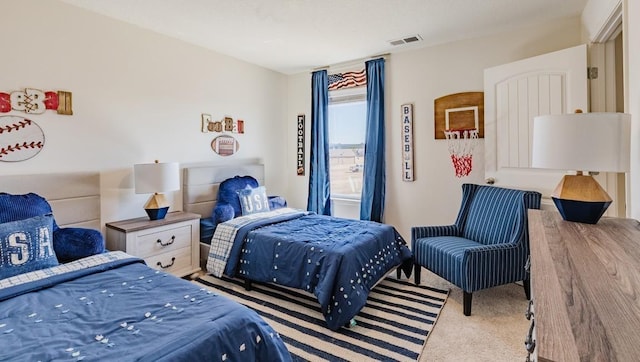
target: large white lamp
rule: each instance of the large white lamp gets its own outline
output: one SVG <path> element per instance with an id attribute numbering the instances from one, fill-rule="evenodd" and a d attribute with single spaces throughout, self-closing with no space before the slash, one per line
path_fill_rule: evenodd
<path id="1" fill-rule="evenodd" d="M 629 172 L 630 146 L 630 132 L 631 118 L 629 114 L 619 113 L 578 113 L 571 114 L 535 116 L 533 123 L 532 167 L 570 171 L 576 171 L 576 175 L 565 175 L 551 195 L 554 202 L 564 220 L 593 224 L 597 222 L 612 202 L 610 197 L 589 172 Z"/>
<path id="2" fill-rule="evenodd" d="M 165 217 L 170 205 L 162 193 L 171 191 L 180 190 L 179 163 L 159 163 L 156 159 L 155 163 L 143 164 L 134 164 L 135 193 L 140 194 L 145 194 L 152 193 L 152 195 L 144 207 L 150 219 L 153 220 L 163 219 Z"/>

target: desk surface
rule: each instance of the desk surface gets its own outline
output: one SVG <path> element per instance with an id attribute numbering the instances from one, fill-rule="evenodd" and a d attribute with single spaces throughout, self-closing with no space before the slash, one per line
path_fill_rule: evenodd
<path id="1" fill-rule="evenodd" d="M 603 218 L 595 225 L 564 221 L 556 210 L 529 210 L 529 219 L 531 262 L 531 285 L 535 311 L 536 345 L 539 361 L 640 361 L 640 223 L 634 219 L 612 218 Z"/>

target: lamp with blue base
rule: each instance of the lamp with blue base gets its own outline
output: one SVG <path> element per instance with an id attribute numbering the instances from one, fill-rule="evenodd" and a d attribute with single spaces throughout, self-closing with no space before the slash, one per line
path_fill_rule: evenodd
<path id="1" fill-rule="evenodd" d="M 164 219 L 168 211 L 170 204 L 162 193 L 163 192 L 175 191 L 180 189 L 179 163 L 160 163 L 156 160 L 154 163 L 134 165 L 135 188 L 135 192 L 139 194 L 146 193 L 152 193 L 152 195 L 144 206 L 144 208 L 150 220 L 159 220 Z"/>
<path id="2" fill-rule="evenodd" d="M 629 171 L 630 147 L 630 133 L 631 115 L 621 113 L 583 113 L 579 110 L 572 114 L 534 116 L 531 167 L 558 170 L 579 170 L 573 175 L 565 175 L 550 196 L 564 220 L 590 224 L 596 224 L 612 203 L 612 199 L 591 174 L 594 172 L 609 172 L 620 173 Z"/>
<path id="3" fill-rule="evenodd" d="M 575 175 L 565 175 L 551 196 L 554 203 L 564 220 L 569 221 L 591 224 L 596 224 L 606 211 L 613 201 L 606 192 L 591 175 L 585 175 L 580 171 Z"/>

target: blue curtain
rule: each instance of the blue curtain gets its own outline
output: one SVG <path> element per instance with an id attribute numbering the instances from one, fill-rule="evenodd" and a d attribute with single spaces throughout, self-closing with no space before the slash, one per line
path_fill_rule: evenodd
<path id="1" fill-rule="evenodd" d="M 366 61 L 367 91 L 367 111 L 365 145 L 364 166 L 360 214 L 360 219 L 382 222 L 384 208 L 385 190 L 385 139 L 384 126 L 385 120 L 384 113 L 384 58 Z"/>
<path id="2" fill-rule="evenodd" d="M 328 123 L 328 78 L 326 70 L 312 72 L 312 96 L 310 162 L 309 183 L 307 210 L 315 212 L 322 215 L 331 215 L 330 187 Z"/>

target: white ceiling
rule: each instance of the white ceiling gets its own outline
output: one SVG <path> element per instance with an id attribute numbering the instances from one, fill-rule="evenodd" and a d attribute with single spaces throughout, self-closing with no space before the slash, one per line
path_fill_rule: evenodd
<path id="1" fill-rule="evenodd" d="M 540 24 L 555 19 L 580 15 L 588 0 L 61 0 L 61 1 L 127 22 L 255 64 L 286 74 L 293 74 L 319 67 L 343 63 L 378 55 L 493 34 L 526 25 Z M 424 41 L 396 46 L 389 45 L 389 41 L 418 34 Z"/>

